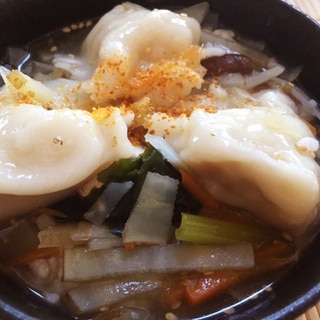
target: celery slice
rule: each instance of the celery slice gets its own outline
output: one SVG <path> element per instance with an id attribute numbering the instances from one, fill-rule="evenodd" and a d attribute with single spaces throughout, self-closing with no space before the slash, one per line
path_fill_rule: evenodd
<path id="1" fill-rule="evenodd" d="M 199 244 L 219 244 L 252 243 L 255 247 L 265 243 L 269 243 L 276 239 L 282 238 L 280 234 L 273 230 L 259 225 L 253 225 L 236 223 L 190 214 L 183 213 L 180 227 L 175 230 L 175 235 L 178 240 Z"/>

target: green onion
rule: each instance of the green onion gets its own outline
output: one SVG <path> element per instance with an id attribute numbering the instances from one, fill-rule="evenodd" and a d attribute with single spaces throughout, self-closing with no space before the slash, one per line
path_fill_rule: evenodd
<path id="1" fill-rule="evenodd" d="M 273 230 L 260 225 L 242 224 L 205 217 L 197 215 L 183 213 L 180 227 L 175 230 L 175 235 L 178 240 L 199 244 L 225 244 L 246 243 L 250 243 L 256 246 L 272 242 L 273 240 L 282 238 L 280 234 Z"/>

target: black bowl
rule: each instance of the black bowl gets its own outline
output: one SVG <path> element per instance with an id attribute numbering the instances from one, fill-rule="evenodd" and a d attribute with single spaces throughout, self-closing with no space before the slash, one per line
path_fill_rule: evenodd
<path id="1" fill-rule="evenodd" d="M 303 70 L 298 79 L 299 85 L 305 89 L 311 96 L 320 102 L 320 26 L 314 21 L 282 0 L 208 0 L 213 11 L 219 13 L 219 23 L 223 26 L 236 30 L 240 34 L 248 36 L 254 39 L 262 39 L 266 42 L 271 53 L 287 66 L 303 65 Z M 7 46 L 23 46 L 47 33 L 74 22 L 98 16 L 112 8 L 118 2 L 110 0 L 70 0 L 66 1 L 46 0 L 0 0 L 0 54 L 5 60 L 5 50 Z M 203 318 L 226 319 L 292 319 L 305 311 L 320 299 L 320 236 L 317 236 L 294 267 L 272 286 L 272 290 L 263 291 L 255 300 L 249 299 L 235 307 L 235 313 L 227 315 L 224 313 L 203 315 Z M 64 320 L 73 318 L 48 305 L 17 283 L 0 273 L 0 316 L 1 320 L 10 319 L 41 319 L 50 320 L 57 319 Z M 167 7 L 173 5 L 186 6 L 199 2 L 198 0 L 140 0 L 139 3 L 147 7 Z"/>

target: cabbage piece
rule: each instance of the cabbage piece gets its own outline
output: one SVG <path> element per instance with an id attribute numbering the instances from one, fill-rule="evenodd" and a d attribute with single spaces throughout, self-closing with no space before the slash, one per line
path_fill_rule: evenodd
<path id="1" fill-rule="evenodd" d="M 107 215 L 107 221 L 110 227 L 115 234 L 122 234 L 123 229 L 139 196 L 141 189 L 144 185 L 145 179 L 149 171 L 155 171 L 164 176 L 172 177 L 173 179 L 180 180 L 180 173 L 164 160 L 162 156 L 157 150 L 150 146 L 149 146 L 136 159 L 121 159 L 102 171 L 97 176 L 97 180 L 104 184 L 100 187 L 94 187 L 86 199 L 90 202 L 94 201 L 93 207 L 85 214 L 86 219 L 88 216 L 94 217 L 93 223 L 101 223 L 103 217 L 97 217 L 98 211 L 94 210 L 94 212 L 90 213 L 91 210 L 97 206 L 103 206 L 107 208 L 105 212 L 101 211 L 101 215 Z M 119 182 L 122 184 L 121 191 L 122 196 L 119 194 L 115 196 L 111 195 L 113 198 L 112 202 L 107 203 L 107 198 L 101 197 L 97 199 L 97 198 L 101 192 L 108 191 L 109 185 L 113 182 Z M 125 191 L 124 181 L 133 182 L 132 186 L 126 193 Z M 140 224 L 133 223 L 137 226 Z M 118 201 L 117 201 L 120 197 L 122 198 Z"/>
<path id="2" fill-rule="evenodd" d="M 174 207 L 179 181 L 168 176 L 163 176 L 157 173 L 148 172 L 136 203 L 125 225 L 122 237 L 124 245 L 133 244 L 166 244 L 169 239 L 170 233 L 172 230 L 172 219 L 174 211 Z"/>
<path id="3" fill-rule="evenodd" d="M 207 113 L 201 110 L 194 111 L 190 117 L 183 116 L 176 118 L 156 114 L 151 118 L 149 131 L 158 136 L 164 137 L 179 155 L 183 163 L 193 170 L 194 174 L 215 199 L 235 207 L 244 209 L 255 214 L 259 218 L 275 227 L 296 234 L 303 232 L 308 225 L 313 221 L 315 210 L 319 201 L 319 167 L 314 158 L 318 143 L 307 125 L 292 110 L 293 103 L 288 97 L 276 90 L 266 90 L 252 96 L 246 108 L 219 110 L 215 113 Z"/>
<path id="4" fill-rule="evenodd" d="M 22 102 L 41 105 L 49 109 L 53 104 L 54 93 L 50 89 L 40 82 L 33 79 L 28 76 L 17 70 L 11 71 L 11 72 L 3 67 L 0 66 L 0 73 L 5 83 L 2 94 L 3 95 L 2 99 L 6 100 L 10 103 L 22 103 Z"/>
<path id="5" fill-rule="evenodd" d="M 5 85 L 1 88 L 0 95 L 1 104 L 16 105 L 25 104 L 38 105 L 48 109 L 59 109 L 64 108 L 83 109 L 88 110 L 92 108 L 92 103 L 86 93 L 80 90 L 79 91 L 80 82 L 64 78 L 60 78 L 52 79 L 48 76 L 44 79 L 36 75 L 35 78 L 41 78 L 38 80 L 34 79 L 23 73 L 17 70 L 12 71 L 0 66 L 0 76 L 3 78 Z"/>

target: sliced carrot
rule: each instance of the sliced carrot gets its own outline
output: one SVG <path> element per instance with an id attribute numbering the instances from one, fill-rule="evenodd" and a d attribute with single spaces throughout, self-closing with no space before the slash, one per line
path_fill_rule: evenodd
<path id="1" fill-rule="evenodd" d="M 136 246 L 136 244 L 132 242 L 128 243 L 124 243 L 123 246 L 124 248 L 130 250 L 135 248 Z"/>
<path id="2" fill-rule="evenodd" d="M 209 217 L 213 217 L 236 222 L 250 223 L 254 222 L 252 218 L 248 216 L 238 214 L 232 210 L 229 210 L 220 203 L 205 189 L 194 179 L 190 173 L 183 169 L 179 169 L 182 179 L 182 183 L 186 190 L 190 192 L 190 194 L 198 200 L 203 207 L 199 214 L 205 216 Z"/>
<path id="3" fill-rule="evenodd" d="M 186 190 L 190 192 L 190 194 L 194 196 L 204 207 L 211 209 L 215 209 L 220 208 L 220 205 L 218 201 L 212 197 L 212 195 L 208 193 L 208 191 L 203 188 L 188 172 L 180 168 L 180 172 L 182 177 L 182 183 Z"/>
<path id="4" fill-rule="evenodd" d="M 256 251 L 256 260 L 257 264 L 253 269 L 233 270 L 224 270 L 212 272 L 213 273 L 204 274 L 200 277 L 186 280 L 184 281 L 185 289 L 185 300 L 192 306 L 197 306 L 211 299 L 231 287 L 241 282 L 255 277 L 259 277 L 265 274 L 279 270 L 293 262 L 295 256 L 294 251 L 290 245 L 290 244 L 283 242 L 275 242 L 274 244 L 262 247 Z"/>
<path id="5" fill-rule="evenodd" d="M 268 259 L 273 257 L 274 258 L 278 258 L 293 255 L 294 251 L 292 247 L 289 243 L 282 241 L 276 241 L 271 244 L 263 246 L 256 250 L 255 254 L 256 260 L 256 261 Z"/>
<path id="6" fill-rule="evenodd" d="M 56 247 L 47 247 L 45 248 L 38 248 L 34 250 L 26 252 L 20 255 L 12 260 L 11 263 L 12 266 L 26 265 L 37 259 L 44 259 L 59 254 L 60 250 L 60 248 Z"/>
<path id="7" fill-rule="evenodd" d="M 231 286 L 236 284 L 240 281 L 251 275 L 247 272 L 227 271 L 218 271 L 210 274 L 204 275 L 201 278 L 189 280 L 185 282 L 186 286 L 185 295 L 186 300 L 190 306 L 197 306 L 213 298 Z"/>
<path id="8" fill-rule="evenodd" d="M 264 246 L 256 250 L 255 254 L 256 268 L 258 270 L 261 272 L 268 272 L 283 267 L 292 263 L 296 260 L 296 252 L 290 244 L 283 241 L 277 241 L 272 244 Z"/>

